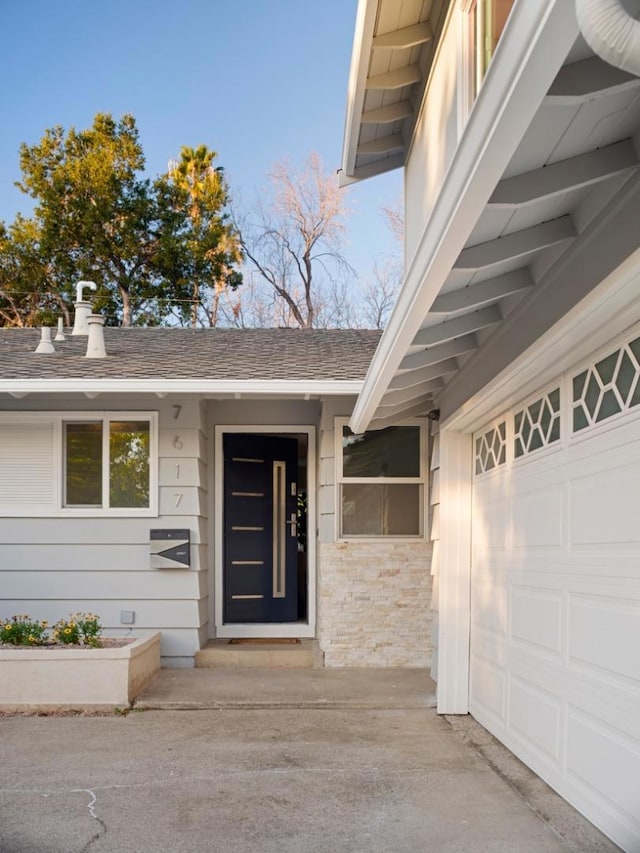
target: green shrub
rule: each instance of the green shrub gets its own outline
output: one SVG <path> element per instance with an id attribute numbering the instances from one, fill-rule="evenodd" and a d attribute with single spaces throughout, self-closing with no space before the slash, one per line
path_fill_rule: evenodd
<path id="1" fill-rule="evenodd" d="M 36 621 L 26 614 L 15 615 L 1 625 L 0 630 L 0 642 L 20 646 L 35 646 L 44 644 L 47 640 L 47 629 L 48 623 L 45 621 Z"/>
<path id="2" fill-rule="evenodd" d="M 98 616 L 90 613 L 74 613 L 67 619 L 59 620 L 53 628 L 53 637 L 55 641 L 63 644 L 86 645 L 93 647 L 99 647 L 102 630 Z"/>

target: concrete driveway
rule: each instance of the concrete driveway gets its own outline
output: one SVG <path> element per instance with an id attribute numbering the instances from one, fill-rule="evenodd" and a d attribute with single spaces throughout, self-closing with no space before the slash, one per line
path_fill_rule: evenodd
<path id="1" fill-rule="evenodd" d="M 468 718 L 441 718 L 430 708 L 423 675 L 388 671 L 350 674 L 355 690 L 349 705 L 348 675 L 333 677 L 342 692 L 341 706 L 334 686 L 333 703 L 318 702 L 332 693 L 319 676 L 306 676 L 320 695 L 315 702 L 298 686 L 299 707 L 269 699 L 270 706 L 241 705 L 241 694 L 254 697 L 259 683 L 296 678 L 296 673 L 217 674 L 218 706 L 184 710 L 135 710 L 124 716 L 0 717 L 0 853 L 209 853 L 282 853 L 312 851 L 345 851 L 415 853 L 419 851 L 531 851 L 537 853 L 615 850 L 601 835 Z M 165 703 L 170 701 L 170 683 L 212 684 L 196 672 L 163 672 Z M 369 676 L 371 690 L 365 697 L 361 693 Z M 227 705 L 220 700 L 226 677 Z"/>

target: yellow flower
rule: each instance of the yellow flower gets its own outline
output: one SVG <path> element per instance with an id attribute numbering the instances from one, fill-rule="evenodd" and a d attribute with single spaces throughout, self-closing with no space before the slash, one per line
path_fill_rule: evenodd
<path id="1" fill-rule="evenodd" d="M 64 633 L 66 634 L 70 634 L 72 629 L 69 627 L 68 627 L 64 629 Z"/>

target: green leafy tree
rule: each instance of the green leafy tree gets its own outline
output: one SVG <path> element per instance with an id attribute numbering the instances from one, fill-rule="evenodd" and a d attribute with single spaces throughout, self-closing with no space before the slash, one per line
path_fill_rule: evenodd
<path id="1" fill-rule="evenodd" d="M 171 163 L 164 187 L 158 184 L 157 189 L 166 193 L 176 214 L 175 221 L 180 226 L 182 213 L 182 241 L 178 240 L 174 244 L 182 251 L 185 268 L 183 275 L 191 289 L 190 323 L 193 327 L 200 323 L 211 326 L 218 325 L 220 298 L 227 289 L 235 290 L 242 281 L 236 266 L 242 259 L 239 237 L 226 212 L 229 196 L 223 168 L 212 164 L 218 155 L 204 144 L 195 148 L 183 146 L 178 160 Z"/>
<path id="2" fill-rule="evenodd" d="M 118 122 L 109 114 L 98 114 L 88 130 L 64 130 L 60 125 L 47 130 L 38 144 L 20 146 L 21 180 L 17 186 L 36 201 L 32 220 L 19 218 L 8 228 L 0 223 L 0 324 L 29 325 L 44 321 L 51 312 L 68 316 L 74 300 L 73 284 L 80 279 L 94 279 L 100 287 L 93 300 L 94 308 L 106 315 L 108 323 L 126 326 L 190 321 L 197 317 L 197 301 L 204 302 L 210 291 L 229 286 L 237 287 L 241 280 L 233 265 L 240 259 L 234 233 L 223 212 L 229 195 L 219 168 L 212 168 L 213 153 L 203 146 L 203 163 L 192 170 L 198 180 L 192 180 L 189 171 L 163 176 L 153 182 L 143 177 L 144 157 L 134 118 L 125 114 Z"/>
<path id="3" fill-rule="evenodd" d="M 36 221 L 18 216 L 8 228 L 0 221 L 0 325 L 20 327 L 54 323 L 56 317 L 62 315 L 68 325 L 70 318 L 68 304 L 65 299 L 65 284 L 61 282 L 54 266 L 44 260 L 40 251 L 40 232 Z"/>
<path id="4" fill-rule="evenodd" d="M 154 295 L 154 284 L 150 269 L 154 240 L 154 205 L 148 182 L 138 177 L 144 166 L 144 156 L 133 117 L 126 114 L 118 123 L 108 114 L 97 114 L 90 129 L 78 131 L 72 127 L 67 134 L 60 125 L 47 130 L 39 143 L 32 146 L 23 143 L 20 150 L 21 181 L 17 186 L 36 200 L 34 216 L 40 230 L 41 256 L 61 271 L 69 285 L 80 278 L 95 278 L 102 287 L 95 301 L 96 308 L 127 327 L 133 323 L 133 300 L 139 303 Z"/>

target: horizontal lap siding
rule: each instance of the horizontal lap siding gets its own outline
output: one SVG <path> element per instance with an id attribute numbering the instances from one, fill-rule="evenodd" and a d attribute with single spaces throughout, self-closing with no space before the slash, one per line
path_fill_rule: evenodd
<path id="1" fill-rule="evenodd" d="M 158 575 L 159 570 L 150 568 L 149 540 L 136 544 L 121 544 L 112 542 L 51 544 L 40 543 L 30 544 L 1 544 L 1 571 L 8 572 L 14 570 L 22 572 L 28 566 L 39 572 L 48 573 L 62 572 L 87 573 L 88 568 L 91 575 L 110 572 L 119 574 L 137 572 L 147 576 L 145 583 L 149 584 L 149 574 Z M 206 570 L 207 562 L 207 546 L 191 543 L 191 570 Z M 171 570 L 163 570 L 164 574 L 172 574 Z M 144 532 L 148 538 L 149 531 L 146 527 Z M 186 570 L 177 570 L 179 575 Z M 176 522 L 172 520 L 173 527 Z"/>
<path id="2" fill-rule="evenodd" d="M 109 398 L 109 405 L 92 400 L 94 410 L 159 411 L 159 516 L 142 518 L 0 517 L 0 618 L 23 612 L 52 623 L 74 611 L 88 610 L 98 614 L 107 633 L 143 635 L 162 630 L 162 655 L 168 663 L 193 656 L 207 630 L 207 582 L 208 542 L 207 447 L 202 404 L 196 400 L 174 396 L 160 401 L 155 397 L 137 398 L 135 408 L 128 398 Z M 155 570 L 150 569 L 149 530 L 158 528 L 188 528 L 191 536 L 191 568 Z M 120 623 L 121 610 L 135 611 L 135 621 L 131 631 Z M 90 408 L 80 402 L 68 406 L 69 412 Z"/>

